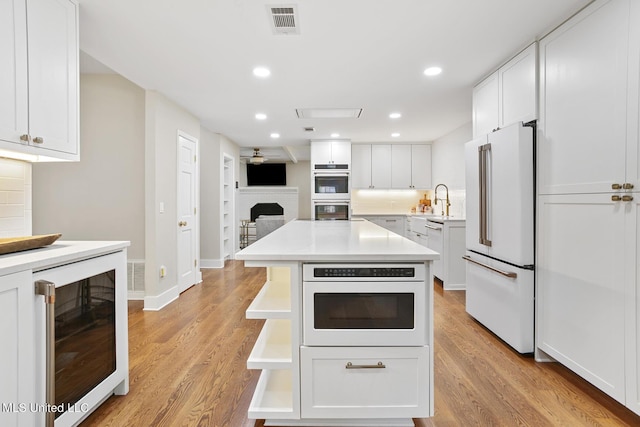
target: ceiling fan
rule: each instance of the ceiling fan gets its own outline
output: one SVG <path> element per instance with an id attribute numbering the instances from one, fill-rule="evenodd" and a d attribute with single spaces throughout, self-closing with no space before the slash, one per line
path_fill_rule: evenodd
<path id="1" fill-rule="evenodd" d="M 265 159 L 259 148 L 254 148 L 253 150 L 253 154 L 252 156 L 247 158 L 247 162 L 251 164 L 262 164 L 265 160 L 269 159 Z"/>

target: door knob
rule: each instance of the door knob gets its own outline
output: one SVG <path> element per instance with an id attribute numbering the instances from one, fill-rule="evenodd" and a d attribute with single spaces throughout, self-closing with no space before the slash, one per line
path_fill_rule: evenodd
<path id="1" fill-rule="evenodd" d="M 42 137 L 34 137 L 33 140 L 34 143 L 41 144 L 45 141 L 44 140 Z"/>
<path id="2" fill-rule="evenodd" d="M 181 227 L 186 226 L 187 224 L 187 222 L 185 221 L 181 221 L 177 224 Z"/>

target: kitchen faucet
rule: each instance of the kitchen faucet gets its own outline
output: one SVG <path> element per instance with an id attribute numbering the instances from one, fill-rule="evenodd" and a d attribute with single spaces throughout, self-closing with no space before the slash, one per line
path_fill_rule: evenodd
<path id="1" fill-rule="evenodd" d="M 442 186 L 445 188 L 446 192 L 446 216 L 449 217 L 449 208 L 451 204 L 450 202 L 448 188 L 445 184 L 439 184 L 435 187 L 434 192 L 434 204 L 437 204 L 438 202 L 437 192 L 439 187 Z M 444 208 L 445 207 L 441 208 L 441 215 L 445 216 L 444 215 Z"/>

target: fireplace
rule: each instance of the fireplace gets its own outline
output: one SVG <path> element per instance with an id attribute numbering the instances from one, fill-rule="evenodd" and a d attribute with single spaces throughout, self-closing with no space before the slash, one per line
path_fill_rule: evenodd
<path id="1" fill-rule="evenodd" d="M 258 217 L 262 215 L 284 215 L 284 208 L 277 203 L 256 203 L 250 210 L 250 222 L 255 222 Z"/>

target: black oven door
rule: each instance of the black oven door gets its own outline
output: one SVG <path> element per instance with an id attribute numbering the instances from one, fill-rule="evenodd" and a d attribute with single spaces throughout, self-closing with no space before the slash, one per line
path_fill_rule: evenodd
<path id="1" fill-rule="evenodd" d="M 314 220 L 350 220 L 350 203 L 346 201 L 344 202 L 314 202 L 313 208 Z"/>
<path id="2" fill-rule="evenodd" d="M 415 305 L 413 293 L 390 293 L 385 292 L 377 293 L 324 293 L 320 292 L 314 294 L 314 329 L 321 330 L 391 329 L 408 330 L 413 329 L 415 320 L 414 311 Z"/>

